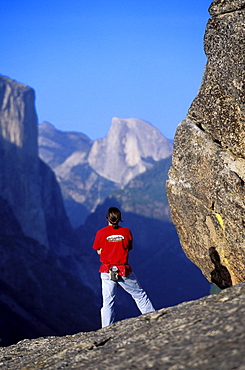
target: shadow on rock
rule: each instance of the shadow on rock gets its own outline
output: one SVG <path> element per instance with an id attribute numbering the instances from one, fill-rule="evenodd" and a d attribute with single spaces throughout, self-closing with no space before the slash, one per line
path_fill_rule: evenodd
<path id="1" fill-rule="evenodd" d="M 209 247 L 209 252 L 210 258 L 215 267 L 215 268 L 211 273 L 211 281 L 221 289 L 225 289 L 232 286 L 232 282 L 230 274 L 228 270 L 225 266 L 221 264 L 221 262 L 219 254 L 215 248 L 211 247 L 210 249 Z"/>

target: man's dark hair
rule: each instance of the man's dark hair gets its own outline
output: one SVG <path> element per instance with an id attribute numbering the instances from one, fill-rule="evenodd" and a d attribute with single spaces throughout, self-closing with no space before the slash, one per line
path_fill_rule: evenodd
<path id="1" fill-rule="evenodd" d="M 122 222 L 121 213 L 121 211 L 116 207 L 110 207 L 107 212 L 106 219 L 111 223 L 113 228 L 116 229 L 119 227 L 118 224 L 120 222 Z"/>

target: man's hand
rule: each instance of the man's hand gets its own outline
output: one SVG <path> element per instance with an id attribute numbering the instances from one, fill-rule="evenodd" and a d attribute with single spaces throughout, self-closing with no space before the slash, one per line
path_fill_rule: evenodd
<path id="1" fill-rule="evenodd" d="M 97 252 L 100 256 L 101 254 L 102 248 L 101 248 L 97 250 Z"/>

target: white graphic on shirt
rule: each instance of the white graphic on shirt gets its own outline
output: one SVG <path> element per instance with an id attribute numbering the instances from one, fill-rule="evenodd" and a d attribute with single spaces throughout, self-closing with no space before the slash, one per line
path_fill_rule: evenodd
<path id="1" fill-rule="evenodd" d="M 110 236 L 109 236 L 105 239 L 108 240 L 110 242 L 118 242 L 124 240 L 124 236 L 120 235 L 112 235 Z"/>

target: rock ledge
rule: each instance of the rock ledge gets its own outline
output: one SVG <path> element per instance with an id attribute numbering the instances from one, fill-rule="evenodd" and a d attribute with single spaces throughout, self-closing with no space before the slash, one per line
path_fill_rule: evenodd
<path id="1" fill-rule="evenodd" d="M 196 301 L 186 302 L 174 307 L 167 308 L 135 318 L 122 321 L 103 329 L 93 332 L 80 333 L 75 335 L 62 337 L 48 337 L 35 340 L 24 340 L 17 344 L 0 350 L 0 369 L 79 369 L 83 368 L 90 369 L 107 369 L 111 367 L 115 369 L 205 369 L 212 370 L 245 369 L 244 349 L 245 343 L 245 283 L 241 283 L 218 294 L 205 297 Z"/>

